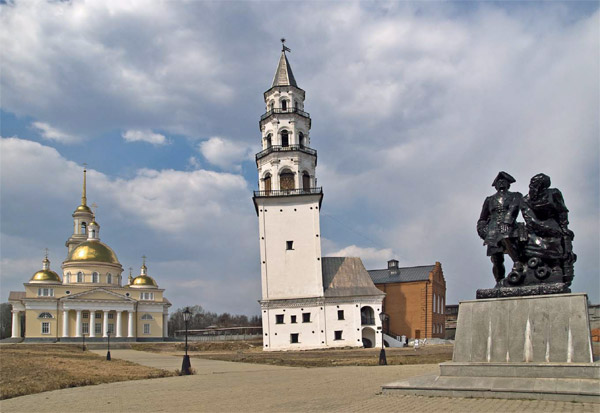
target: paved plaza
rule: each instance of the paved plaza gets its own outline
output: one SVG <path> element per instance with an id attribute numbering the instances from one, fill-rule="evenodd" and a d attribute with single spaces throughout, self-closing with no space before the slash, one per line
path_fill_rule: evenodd
<path id="1" fill-rule="evenodd" d="M 366 367 L 303 368 L 229 362 L 192 358 L 192 366 L 198 374 L 191 376 L 121 382 L 53 391 L 6 400 L 0 403 L 2 413 L 15 412 L 186 412 L 194 411 L 219 412 L 247 411 L 306 412 L 371 412 L 375 411 L 416 412 L 440 411 L 461 412 L 600 412 L 600 404 L 590 404 L 544 401 L 446 398 L 391 395 L 381 395 L 381 385 L 400 379 L 439 372 L 438 365 L 418 365 Z M 180 368 L 182 358 L 131 350 L 112 350 L 111 357 L 171 370 Z M 97 353 L 105 356 L 104 350 Z"/>

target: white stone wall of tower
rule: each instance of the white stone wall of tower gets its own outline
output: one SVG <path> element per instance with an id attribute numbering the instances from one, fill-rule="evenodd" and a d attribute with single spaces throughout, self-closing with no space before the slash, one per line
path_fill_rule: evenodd
<path id="1" fill-rule="evenodd" d="M 304 195 L 288 197 L 262 198 L 257 199 L 259 207 L 259 225 L 262 289 L 263 300 L 284 299 L 303 297 L 323 297 L 323 290 L 321 260 L 319 195 Z M 287 250 L 287 241 L 293 241 L 293 250 Z"/>
<path id="2" fill-rule="evenodd" d="M 316 184 L 315 178 L 316 158 L 310 155 L 300 156 L 295 156 L 285 152 L 274 152 L 259 160 L 258 172 L 259 176 L 259 190 L 265 190 L 264 180 L 268 173 L 271 177 L 271 189 L 276 190 L 280 189 L 280 181 L 279 177 L 282 172 L 289 170 L 295 174 L 295 184 L 296 188 L 302 188 L 302 173 L 307 172 L 310 177 L 310 186 L 315 188 Z"/>

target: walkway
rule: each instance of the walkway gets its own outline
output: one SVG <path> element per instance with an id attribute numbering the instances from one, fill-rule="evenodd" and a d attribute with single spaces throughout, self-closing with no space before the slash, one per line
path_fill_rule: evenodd
<path id="1" fill-rule="evenodd" d="M 577 411 L 600 412 L 600 405 L 541 401 L 435 398 L 412 396 L 380 395 L 381 384 L 409 377 L 435 373 L 438 369 L 438 365 L 418 365 L 371 367 L 298 368 L 206 360 L 192 358 L 191 363 L 197 374 L 192 376 L 121 382 L 61 390 L 11 399 L 0 402 L 0 409 L 3 413 L 14 412 L 190 412 L 194 411 L 211 412 L 272 412 L 371 412 L 376 411 L 399 412 L 420 412 L 437 411 L 460 412 L 470 411 L 489 412 L 566 412 Z M 115 350 L 110 352 L 113 358 L 121 358 L 156 367 L 171 369 L 181 367 L 181 357 L 167 356 L 130 350 Z"/>

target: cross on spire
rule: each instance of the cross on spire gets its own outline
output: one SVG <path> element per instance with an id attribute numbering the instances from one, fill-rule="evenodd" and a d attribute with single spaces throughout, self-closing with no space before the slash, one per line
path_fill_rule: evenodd
<path id="1" fill-rule="evenodd" d="M 45 250 L 45 256 L 46 260 L 48 258 L 48 254 L 49 250 L 48 248 L 43 249 Z"/>
<path id="2" fill-rule="evenodd" d="M 143 264 L 145 267 L 146 258 L 148 258 L 144 255 L 142 256 L 143 260 Z"/>
<path id="3" fill-rule="evenodd" d="M 95 202 L 91 204 L 91 206 L 93 210 L 94 216 L 96 215 L 96 211 L 98 207 L 98 206 Z"/>

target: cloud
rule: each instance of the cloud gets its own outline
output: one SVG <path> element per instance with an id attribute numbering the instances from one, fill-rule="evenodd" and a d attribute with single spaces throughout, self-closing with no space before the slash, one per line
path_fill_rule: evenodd
<path id="1" fill-rule="evenodd" d="M 397 259 L 392 250 L 388 248 L 384 249 L 378 249 L 370 247 L 361 247 L 354 245 L 350 245 L 337 251 L 329 252 L 325 255 L 336 257 L 360 257 L 367 269 L 385 268 L 389 259 Z"/>
<path id="2" fill-rule="evenodd" d="M 254 152 L 251 147 L 246 144 L 229 140 L 221 137 L 212 137 L 207 140 L 200 143 L 199 148 L 200 153 L 204 156 L 207 161 L 214 165 L 218 166 L 223 169 L 233 169 L 238 170 L 241 168 L 240 163 L 250 158 Z"/>
<path id="3" fill-rule="evenodd" d="M 39 132 L 44 139 L 55 141 L 61 143 L 72 143 L 80 141 L 78 137 L 63 132 L 57 129 L 46 123 L 42 122 L 34 122 L 30 125 L 39 131 Z"/>
<path id="4" fill-rule="evenodd" d="M 150 130 L 126 130 L 122 135 L 125 141 L 130 142 L 134 142 L 139 141 L 146 142 L 150 143 L 154 145 L 163 145 L 169 143 L 165 136 L 161 134 L 155 133 Z"/>

